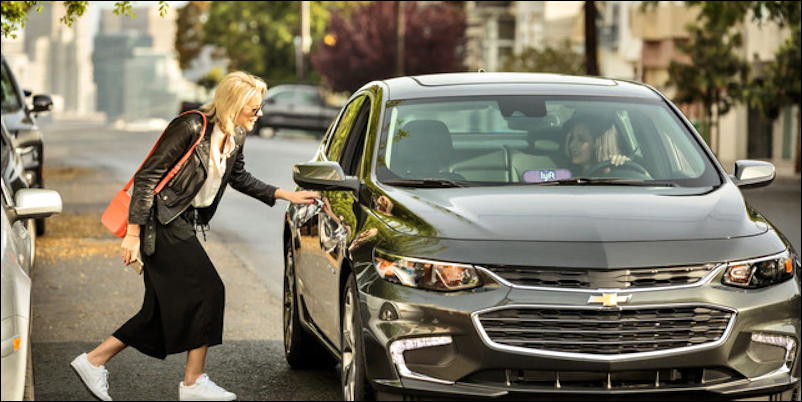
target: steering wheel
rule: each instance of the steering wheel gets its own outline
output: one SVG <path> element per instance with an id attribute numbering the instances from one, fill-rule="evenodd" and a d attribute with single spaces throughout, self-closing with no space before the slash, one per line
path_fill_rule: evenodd
<path id="1" fill-rule="evenodd" d="M 632 171 L 637 173 L 647 178 L 651 178 L 651 174 L 641 165 L 631 160 L 629 160 L 624 163 L 620 165 L 614 165 L 611 160 L 606 160 L 597 164 L 592 167 L 587 171 L 586 176 L 595 176 L 597 172 L 598 172 L 606 168 L 621 169 Z"/>

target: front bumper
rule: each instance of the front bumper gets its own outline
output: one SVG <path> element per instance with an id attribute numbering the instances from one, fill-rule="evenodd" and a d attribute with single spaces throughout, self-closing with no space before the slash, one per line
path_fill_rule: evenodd
<path id="1" fill-rule="evenodd" d="M 501 347 L 488 339 L 475 318 L 475 312 L 508 306 L 545 305 L 557 309 L 587 307 L 589 292 L 571 292 L 524 289 L 495 284 L 471 291 L 446 294 L 431 292 L 392 284 L 376 277 L 371 270 L 365 270 L 360 279 L 360 296 L 367 369 L 373 387 L 384 392 L 460 397 L 497 398 L 530 398 L 539 394 L 546 398 L 558 395 L 624 397 L 628 395 L 645 395 L 685 397 L 700 395 L 710 398 L 733 398 L 778 393 L 793 387 L 799 382 L 800 300 L 799 283 L 794 279 L 764 290 L 745 291 L 721 285 L 717 277 L 706 285 L 692 288 L 656 290 L 633 293 L 627 306 L 694 305 L 719 306 L 734 313 L 731 324 L 719 341 L 683 350 L 670 350 L 646 354 L 608 355 L 541 353 L 536 350 L 524 351 Z M 752 339 L 753 332 L 789 337 L 796 341 L 796 357 L 790 366 L 783 360 L 762 360 Z M 405 367 L 415 375 L 402 375 L 389 350 L 393 342 L 400 339 L 449 336 L 452 343 L 409 351 L 404 354 Z M 617 384 L 615 379 L 648 372 L 676 375 L 681 380 L 670 383 L 656 381 L 654 386 Z M 518 381 L 533 374 L 541 377 L 553 372 L 556 377 L 580 379 L 575 381 Z M 714 380 L 707 379 L 706 372 L 719 373 Z M 704 378 L 689 381 L 696 374 L 701 372 Z M 582 382 L 588 376 L 600 379 Z"/>

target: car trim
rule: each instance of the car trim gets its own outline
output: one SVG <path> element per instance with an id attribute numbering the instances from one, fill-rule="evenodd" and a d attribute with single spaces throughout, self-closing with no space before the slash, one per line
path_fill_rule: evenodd
<path id="1" fill-rule="evenodd" d="M 678 304 L 658 304 L 627 306 L 620 306 L 613 309 L 624 310 L 655 308 L 692 307 L 709 307 L 729 311 L 732 315 L 725 331 L 718 340 L 703 344 L 657 351 L 619 354 L 615 355 L 596 355 L 583 353 L 551 351 L 498 344 L 487 335 L 479 319 L 480 314 L 498 310 L 520 308 L 518 309 L 534 308 L 598 310 L 609 310 L 610 308 L 598 306 L 560 305 L 528 304 L 514 304 L 497 306 L 479 310 L 471 313 L 471 318 L 478 333 L 484 344 L 490 348 L 499 351 L 532 356 L 582 360 L 582 361 L 611 362 L 629 361 L 647 358 L 667 356 L 682 353 L 711 349 L 722 345 L 730 336 L 739 310 L 733 308 L 707 303 L 680 303 Z"/>
<path id="2" fill-rule="evenodd" d="M 781 252 L 767 256 L 751 258 L 747 260 L 738 260 L 720 263 L 707 274 L 696 282 L 680 285 L 647 287 L 643 288 L 572 288 L 523 285 L 512 283 L 502 277 L 491 270 L 481 265 L 475 265 L 476 269 L 480 270 L 498 282 L 506 286 L 517 289 L 547 291 L 582 293 L 637 293 L 651 291 L 676 290 L 698 287 L 708 285 L 711 281 L 728 267 L 734 264 L 750 264 L 763 261 L 780 258 L 790 252 L 787 249 Z"/>

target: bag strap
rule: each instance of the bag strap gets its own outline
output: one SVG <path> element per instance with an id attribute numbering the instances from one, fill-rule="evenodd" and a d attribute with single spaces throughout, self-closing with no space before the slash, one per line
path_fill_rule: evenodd
<path id="1" fill-rule="evenodd" d="M 203 120 L 203 125 L 201 133 L 196 142 L 192 145 L 188 151 L 160 182 L 154 190 L 154 194 L 158 194 L 162 189 L 178 172 L 204 137 L 207 126 L 207 118 L 205 114 L 198 110 L 192 110 L 181 113 L 178 117 L 191 113 L 196 113 L 200 114 Z M 142 167 L 147 160 L 153 153 L 166 132 L 167 128 L 166 127 L 153 147 L 129 181 L 123 189 L 126 193 L 132 185 L 136 174 Z"/>

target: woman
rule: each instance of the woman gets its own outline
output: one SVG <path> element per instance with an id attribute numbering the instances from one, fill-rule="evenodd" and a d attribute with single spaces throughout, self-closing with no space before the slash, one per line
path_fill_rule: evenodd
<path id="1" fill-rule="evenodd" d="M 162 178 L 186 154 L 202 133 L 204 118 L 198 113 L 182 114 L 169 124 L 153 153 L 149 156 L 135 176 L 126 235 L 122 243 L 122 260 L 127 265 L 137 260 L 141 251 L 144 268 L 145 296 L 141 310 L 95 349 L 76 358 L 71 365 L 91 392 L 101 400 L 111 400 L 108 393 L 108 372 L 103 365 L 127 346 L 132 346 L 143 353 L 161 359 L 167 355 L 187 351 L 184 379 L 179 385 L 179 400 L 234 400 L 237 396 L 214 384 L 204 372 L 207 348 L 222 343 L 224 300 L 224 285 L 196 236 L 196 228 L 204 229 L 213 215 L 227 185 L 273 206 L 277 198 L 295 203 L 310 204 L 320 197 L 317 192 L 307 191 L 291 192 L 263 183 L 245 170 L 242 148 L 246 132 L 252 130 L 255 121 L 261 114 L 261 103 L 267 92 L 266 84 L 258 78 L 242 72 L 233 72 L 224 77 L 216 89 L 213 102 L 202 109 L 209 119 L 203 138 L 179 172 L 155 198 L 154 189 Z"/>
<path id="2" fill-rule="evenodd" d="M 617 141 L 617 132 L 615 127 L 609 120 L 590 114 L 583 114 L 575 116 L 566 123 L 567 141 L 567 152 L 571 162 L 578 168 L 574 176 L 609 174 L 610 167 L 593 169 L 602 162 L 609 161 L 614 166 L 622 165 L 631 159 L 621 154 Z"/>

